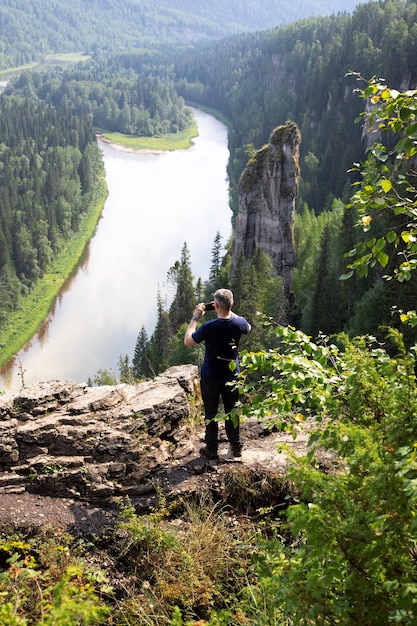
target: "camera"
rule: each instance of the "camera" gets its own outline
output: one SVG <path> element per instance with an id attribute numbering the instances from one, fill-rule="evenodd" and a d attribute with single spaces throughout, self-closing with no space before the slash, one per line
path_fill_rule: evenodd
<path id="1" fill-rule="evenodd" d="M 207 303 L 204 304 L 205 308 L 205 311 L 213 311 L 214 309 L 214 301 Z"/>

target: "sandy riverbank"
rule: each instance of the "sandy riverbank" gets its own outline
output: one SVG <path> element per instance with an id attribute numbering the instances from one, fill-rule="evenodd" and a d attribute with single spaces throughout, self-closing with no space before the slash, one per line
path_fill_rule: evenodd
<path id="1" fill-rule="evenodd" d="M 101 134 L 97 132 L 96 136 L 99 140 L 107 145 L 112 148 L 116 150 L 128 153 L 147 154 L 164 154 L 165 151 L 161 150 L 151 149 L 133 149 L 111 141 Z"/>

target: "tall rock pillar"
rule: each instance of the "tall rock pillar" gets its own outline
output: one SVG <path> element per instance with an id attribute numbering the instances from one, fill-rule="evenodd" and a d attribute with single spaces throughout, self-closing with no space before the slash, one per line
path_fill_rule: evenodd
<path id="1" fill-rule="evenodd" d="M 269 143 L 256 152 L 255 156 L 250 159 L 240 178 L 238 193 L 238 212 L 236 220 L 232 253 L 232 273 L 243 250 L 248 263 L 252 258 L 258 247 L 270 256 L 277 273 L 283 277 L 285 291 L 288 295 L 291 290 L 291 281 L 294 258 L 293 231 L 294 227 L 295 201 L 298 193 L 299 177 L 299 148 L 301 137 L 298 127 L 294 122 L 278 127 L 272 132 Z"/>

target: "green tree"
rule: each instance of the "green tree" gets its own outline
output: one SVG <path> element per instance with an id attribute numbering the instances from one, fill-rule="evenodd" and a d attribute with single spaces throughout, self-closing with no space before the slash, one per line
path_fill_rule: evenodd
<path id="1" fill-rule="evenodd" d="M 148 354 L 150 367 L 153 373 L 157 374 L 162 371 L 167 367 L 169 356 L 169 345 L 171 338 L 174 334 L 169 313 L 164 309 L 163 302 L 159 289 L 158 291 L 157 296 L 157 319 L 156 326 L 149 343 L 149 349 Z"/>
<path id="2" fill-rule="evenodd" d="M 237 313 L 246 317 L 252 326 L 252 332 L 243 342 L 242 346 L 248 349 L 259 350 L 268 346 L 272 347 L 276 342 L 270 326 L 258 323 L 259 315 L 267 316 L 280 324 L 288 322 L 288 300 L 284 293 L 282 277 L 278 276 L 268 255 L 258 247 L 249 265 L 246 261 L 243 249 L 237 262 L 232 282 L 232 289 L 234 296 Z"/>
<path id="3" fill-rule="evenodd" d="M 350 240 L 344 236 L 349 223 L 346 217 L 351 217 L 352 212 L 345 212 L 341 201 L 334 200 L 330 211 L 324 211 L 317 216 L 305 206 L 302 213 L 296 215 L 295 226 L 295 256 L 298 264 L 293 273 L 293 286 L 296 308 L 294 318 L 299 328 L 314 336 L 321 332 L 328 334 L 347 329 L 353 315 L 352 311 L 366 290 L 364 285 L 362 291 L 358 294 L 355 280 L 345 282 L 341 282 L 339 278 L 346 268 L 346 263 L 343 258 L 344 244 Z M 378 325 L 376 322 L 371 332 L 375 332 Z M 370 279 L 367 286 L 372 287 Z"/>
<path id="4" fill-rule="evenodd" d="M 362 233 L 356 244 L 345 256 L 351 261 L 348 266 L 349 272 L 342 275 L 343 279 L 351 278 L 355 272 L 359 277 L 368 277 L 372 272 L 376 279 L 396 280 L 400 283 L 410 282 L 417 265 L 417 221 L 416 217 L 417 197 L 417 177 L 414 167 L 417 150 L 417 91 L 413 90 L 402 93 L 388 87 L 373 77 L 363 89 L 359 89 L 360 96 L 368 101 L 371 106 L 363 115 L 369 133 L 377 130 L 381 139 L 374 142 L 369 149 L 366 161 L 354 167 L 360 175 L 360 180 L 348 206 L 356 211 L 358 216 L 357 226 Z M 417 326 L 417 316 L 414 309 L 409 310 L 407 301 L 398 298 L 398 289 L 384 290 L 384 295 L 395 294 L 395 300 L 391 301 L 391 309 L 397 308 L 401 322 L 409 322 L 412 327 Z M 359 75 L 355 75 L 359 81 L 365 80 Z"/>
<path id="5" fill-rule="evenodd" d="M 93 378 L 94 384 L 98 386 L 108 386 L 106 385 L 112 386 L 117 385 L 119 382 L 114 372 L 112 371 L 99 369 Z M 92 385 L 91 379 L 89 382 L 90 386 Z"/>
<path id="6" fill-rule="evenodd" d="M 312 300 L 312 317 L 310 331 L 314 337 L 321 333 L 330 334 L 340 328 L 340 322 L 337 316 L 340 299 L 340 284 L 338 280 L 337 264 L 334 263 L 335 259 L 331 258 L 331 253 L 332 233 L 329 225 L 326 225 L 321 238 L 320 252 L 317 269 L 315 287 Z"/>
<path id="7" fill-rule="evenodd" d="M 415 417 L 417 406 L 417 381 L 415 371 L 415 345 L 407 349 L 403 335 L 395 329 L 386 329 L 386 343 L 376 342 L 373 337 L 357 337 L 350 341 L 345 336 L 337 336 L 334 344 L 326 336 L 315 342 L 301 332 L 289 327 L 276 327 L 279 349 L 243 355 L 241 362 L 241 391 L 249 399 L 240 410 L 267 418 L 271 425 L 290 431 L 295 438 L 308 418 L 308 454 L 300 459 L 293 455 L 288 477 L 293 483 L 296 502 L 290 506 L 285 516 L 292 542 L 285 543 L 276 536 L 262 547 L 259 556 L 259 575 L 268 582 L 269 600 L 293 624 L 313 623 L 374 626 L 395 623 L 411 624 L 417 620 L 417 570 L 415 554 L 417 490 L 415 482 L 417 427 Z M 360 215 L 359 222 L 367 234 L 377 220 L 379 239 L 372 235 L 349 254 L 360 256 L 351 265 L 351 271 L 366 276 L 371 268 L 393 266 L 386 279 L 397 277 L 396 286 L 408 287 L 416 260 L 415 188 L 408 160 L 416 154 L 416 91 L 401 95 L 372 80 L 365 91 L 379 107 L 370 113 L 369 121 L 395 133 L 392 162 L 388 157 L 389 149 L 379 142 L 373 145 L 366 163 L 358 168 L 364 181 L 351 200 Z M 397 247 L 401 260 L 390 257 Z M 414 321 L 415 317 L 404 314 L 404 321 Z M 400 215 L 402 226 L 396 223 Z"/>
<path id="8" fill-rule="evenodd" d="M 167 276 L 168 282 L 172 284 L 175 290 L 175 294 L 169 311 L 170 321 L 175 332 L 180 325 L 189 320 L 196 303 L 195 300 L 195 293 L 193 285 L 193 277 L 191 269 L 191 263 L 189 250 L 186 241 L 181 251 L 181 259 L 174 264 L 170 269 Z"/>
<path id="9" fill-rule="evenodd" d="M 132 369 L 134 378 L 138 380 L 149 377 L 152 373 L 150 370 L 148 355 L 149 345 L 149 339 L 145 327 L 142 326 L 135 345 L 134 354 L 132 361 Z"/>
<path id="10" fill-rule="evenodd" d="M 201 345 L 197 345 L 190 348 L 184 345 L 184 335 L 189 322 L 185 322 L 171 338 L 169 345 L 169 352 L 168 365 L 170 366 L 190 363 L 199 366 L 201 365 L 204 352 L 204 347 Z"/>
<path id="11" fill-rule="evenodd" d="M 29 284 L 38 278 L 40 274 L 40 270 L 38 265 L 36 249 L 33 245 L 28 227 L 22 225 L 17 233 L 16 240 L 16 251 L 15 255 L 16 259 L 16 266 L 17 272 L 22 281 Z"/>
<path id="12" fill-rule="evenodd" d="M 200 277 L 197 281 L 195 291 L 195 302 L 198 303 L 203 301 L 205 292 L 205 287 L 201 278 Z M 208 295 L 207 299 L 210 297 Z"/>
<path id="13" fill-rule="evenodd" d="M 128 355 L 123 355 L 125 356 L 120 355 L 119 358 L 118 364 L 120 380 L 121 383 L 129 384 L 133 384 L 134 380 L 133 369 L 130 364 Z"/>
<path id="14" fill-rule="evenodd" d="M 7 312 L 15 310 L 19 305 L 21 293 L 21 285 L 18 279 L 13 272 L 12 268 L 8 265 L 4 265 L 0 271 L 0 322 L 7 317 Z"/>
<path id="15" fill-rule="evenodd" d="M 215 291 L 220 288 L 225 287 L 220 283 L 221 277 L 221 265 L 222 261 L 221 248 L 221 242 L 222 238 L 220 232 L 218 231 L 216 233 L 211 251 L 211 262 L 209 274 L 209 278 L 207 284 L 206 290 L 207 294 L 207 298 L 210 299 Z"/>
<path id="16" fill-rule="evenodd" d="M 243 314 L 243 307 L 245 302 L 249 297 L 249 293 L 250 289 L 249 282 L 248 264 L 245 255 L 244 250 L 242 249 L 236 264 L 231 281 L 231 288 L 233 292 L 235 305 L 236 309 Z"/>

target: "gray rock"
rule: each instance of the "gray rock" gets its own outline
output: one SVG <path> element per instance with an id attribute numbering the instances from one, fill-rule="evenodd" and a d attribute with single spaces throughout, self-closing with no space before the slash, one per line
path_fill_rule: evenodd
<path id="1" fill-rule="evenodd" d="M 243 456 L 235 459 L 230 451 L 223 424 L 219 423 L 219 460 L 208 460 L 200 456 L 199 451 L 204 433 L 197 368 L 189 364 L 171 368 L 153 380 L 134 385 L 121 385 L 92 388 L 69 381 L 54 381 L 32 386 L 13 396 L 0 395 L 0 526 L 29 527 L 52 523 L 68 528 L 95 529 L 114 522 L 118 515 L 120 498 L 128 497 L 139 514 L 157 506 L 161 496 L 168 502 L 211 496 L 216 502 L 228 493 L 227 485 L 244 483 L 251 477 L 282 475 L 284 485 L 288 458 L 277 450 L 278 445 L 284 443 L 302 454 L 309 434 L 301 431 L 295 442 L 289 433 L 269 429 L 267 423 L 251 418 L 244 421 L 240 427 L 244 442 Z"/>
<path id="2" fill-rule="evenodd" d="M 34 385 L 24 389 L 16 396 L 0 395 L 0 493 L 25 490 L 34 493 L 51 496 L 81 498 L 91 501 L 106 501 L 116 496 L 141 494 L 148 478 L 174 459 L 194 452 L 196 439 L 195 432 L 201 412 L 198 408 L 198 372 L 194 365 L 172 367 L 153 380 L 131 385 L 92 387 L 77 384 L 72 381 L 51 381 Z M 199 415 L 191 416 L 196 407 Z"/>
<path id="3" fill-rule="evenodd" d="M 271 135 L 269 143 L 260 149 L 249 161 L 241 176 L 238 192 L 238 211 L 234 233 L 234 240 L 232 254 L 232 271 L 236 266 L 242 250 L 248 263 L 259 248 L 269 255 L 277 272 L 284 280 L 284 290 L 290 294 L 292 270 L 294 266 L 294 253 L 293 238 L 295 207 L 295 200 L 298 194 L 300 133 L 295 123 L 290 123 L 276 128 Z"/>

